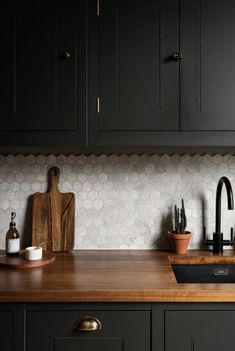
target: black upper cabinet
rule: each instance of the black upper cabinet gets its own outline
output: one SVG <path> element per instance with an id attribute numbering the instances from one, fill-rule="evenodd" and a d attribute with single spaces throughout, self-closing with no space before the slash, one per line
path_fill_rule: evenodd
<path id="1" fill-rule="evenodd" d="M 138 145 L 145 144 L 149 134 L 156 138 L 155 131 L 178 131 L 179 127 L 179 64 L 171 58 L 173 51 L 177 51 L 179 32 L 178 14 L 179 8 L 176 0 L 101 0 L 96 11 L 96 1 L 89 1 L 89 65 L 90 69 L 89 92 L 90 144 L 106 144 L 113 143 Z"/>
<path id="2" fill-rule="evenodd" d="M 227 0 L 222 3 L 218 0 L 181 0 L 181 47 L 184 56 L 181 66 L 181 126 L 182 130 L 189 130 L 228 131 L 235 130 L 235 100 L 234 96 L 235 86 L 235 48 L 234 44 L 235 30 L 235 2 L 232 0 Z"/>
<path id="3" fill-rule="evenodd" d="M 1 92 L 0 105 L 1 121 L 0 130 L 1 144 L 16 144 L 20 145 L 43 144 L 85 144 L 85 85 L 86 81 L 85 62 L 86 58 L 85 41 L 85 0 L 23 0 L 19 1 L 13 0 L 4 0 L 1 4 L 0 25 L 1 47 L 0 63 L 1 69 L 0 92 Z"/>
<path id="4" fill-rule="evenodd" d="M 35 0 L 3 0 L 1 4 L 0 19 L 1 46 L 0 51 L 0 112 L 1 116 L 0 131 L 0 146 L 77 146 L 81 145 L 156 146 L 235 146 L 235 101 L 234 97 L 235 83 L 235 49 L 233 43 L 235 35 L 235 2 L 231 0 L 222 1 L 216 0 Z M 172 53 L 182 53 L 182 60 L 173 59 Z"/>
<path id="5" fill-rule="evenodd" d="M 222 1 L 198 0 L 100 0 L 97 14 L 95 10 L 97 1 L 89 0 L 89 7 L 89 133 L 89 143 L 95 145 L 143 145 L 196 146 L 235 146 L 235 101 L 234 97 L 235 81 L 235 51 L 233 41 L 235 34 L 235 4 L 233 0 Z M 172 60 L 172 52 L 182 53 L 182 60 Z"/>

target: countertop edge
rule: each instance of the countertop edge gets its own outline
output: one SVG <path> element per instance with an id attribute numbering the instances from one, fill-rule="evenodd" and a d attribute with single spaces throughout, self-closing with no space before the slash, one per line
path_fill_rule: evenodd
<path id="1" fill-rule="evenodd" d="M 163 290 L 159 292 L 157 291 L 150 292 L 145 290 L 143 293 L 130 291 L 101 291 L 97 292 L 87 291 L 76 293 L 78 292 L 73 293 L 70 291 L 42 291 L 36 291 L 26 297 L 24 291 L 18 291 L 15 293 L 8 293 L 0 292 L 0 302 L 78 302 L 76 303 L 84 302 L 140 302 L 138 303 L 146 302 L 150 303 L 165 302 L 165 303 L 172 302 L 199 302 L 235 302 L 235 294 L 228 291 L 227 292 L 223 291 L 220 292 L 216 291 L 194 291 L 181 294 L 179 291 L 173 291 Z"/>

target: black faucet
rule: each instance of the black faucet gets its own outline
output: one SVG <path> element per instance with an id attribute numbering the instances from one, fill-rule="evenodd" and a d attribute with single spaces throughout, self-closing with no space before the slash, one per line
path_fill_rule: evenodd
<path id="1" fill-rule="evenodd" d="M 221 231 L 221 197 L 223 185 L 224 183 L 227 191 L 228 209 L 233 211 L 234 207 L 233 194 L 231 183 L 227 177 L 221 177 L 219 181 L 217 186 L 216 197 L 216 220 L 215 231 L 213 234 L 213 240 L 206 240 L 206 230 L 204 227 L 204 245 L 211 246 L 213 246 L 213 252 L 216 253 L 222 253 L 223 251 L 223 246 L 233 246 L 234 242 L 233 241 L 233 228 L 231 228 L 230 239 L 231 240 L 223 240 L 223 234 Z"/>

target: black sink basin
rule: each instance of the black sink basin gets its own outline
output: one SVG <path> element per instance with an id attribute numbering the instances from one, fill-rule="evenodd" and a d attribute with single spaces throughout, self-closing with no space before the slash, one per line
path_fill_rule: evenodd
<path id="1" fill-rule="evenodd" d="M 172 264 L 172 268 L 178 283 L 235 283 L 235 264 Z"/>

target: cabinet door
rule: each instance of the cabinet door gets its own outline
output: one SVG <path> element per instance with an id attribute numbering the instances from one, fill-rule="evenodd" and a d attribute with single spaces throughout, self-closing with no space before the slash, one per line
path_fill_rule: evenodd
<path id="1" fill-rule="evenodd" d="M 99 0 L 99 7 L 96 14 L 96 1 L 90 1 L 89 7 L 90 30 L 89 39 L 90 105 L 89 117 L 90 121 L 90 143 L 116 143 L 138 145 L 148 143 L 148 133 L 159 131 L 175 131 L 179 129 L 178 96 L 179 63 L 173 61 L 171 57 L 173 51 L 177 51 L 178 45 L 178 1 L 172 0 Z"/>
<path id="2" fill-rule="evenodd" d="M 76 350 L 85 351 L 150 351 L 150 312 L 146 311 L 28 311 L 27 316 L 26 335 L 27 351 L 51 351 L 52 349 L 55 351 L 78 351 Z M 94 317 L 100 321 L 102 329 L 88 332 L 74 330 L 74 325 L 76 321 L 87 316 Z M 40 332 L 40 339 L 38 336 Z"/>
<path id="3" fill-rule="evenodd" d="M 37 0 L 33 1 L 27 0 L 18 1 L 14 0 L 3 0 L 1 4 L 0 19 L 0 34 L 1 38 L 0 61 L 1 78 L 0 83 L 0 112 L 2 117 L 0 127 L 1 136 L 4 136 L 4 132 L 21 132 L 17 138 L 28 136 L 29 140 L 32 132 L 32 141 L 35 137 L 34 132 L 56 132 L 69 131 L 77 132 L 79 137 L 84 137 L 85 105 L 85 35 L 84 31 L 85 11 L 85 5 L 83 0 Z M 45 143 L 42 136 L 39 144 Z M 63 145 L 62 133 L 59 140 Z M 14 136 L 10 138 L 13 143 Z M 27 144 L 27 138 L 23 142 Z"/>
<path id="4" fill-rule="evenodd" d="M 181 126 L 182 130 L 222 131 L 235 131 L 235 100 L 234 96 L 235 84 L 235 48 L 234 44 L 235 30 L 235 2 L 232 0 L 227 0 L 223 2 L 219 0 L 181 0 L 181 49 L 183 53 L 183 60 L 181 66 Z"/>
<path id="5" fill-rule="evenodd" d="M 198 350 L 203 351 L 210 351 L 208 350 L 219 351 L 223 350 L 230 351 L 234 351 L 235 347 L 235 337 L 234 333 L 235 317 L 235 311 L 165 311 L 165 351 L 194 351 Z"/>
<path id="6" fill-rule="evenodd" d="M 1 350 L 8 351 L 13 351 L 13 344 L 12 335 L 13 337 L 12 328 L 13 319 L 12 316 L 12 312 L 6 311 L 0 311 L 0 346 Z"/>

